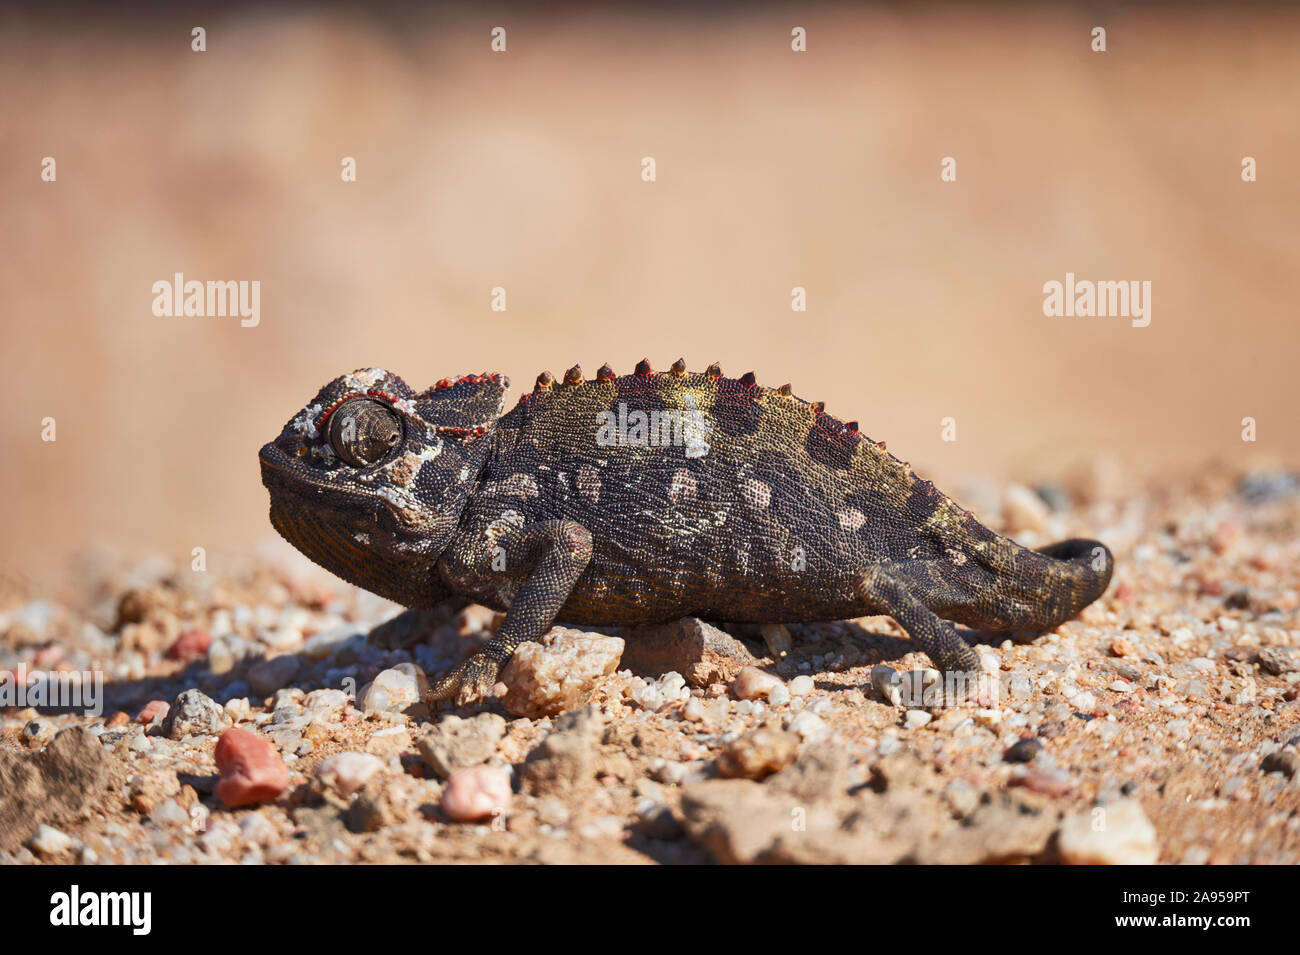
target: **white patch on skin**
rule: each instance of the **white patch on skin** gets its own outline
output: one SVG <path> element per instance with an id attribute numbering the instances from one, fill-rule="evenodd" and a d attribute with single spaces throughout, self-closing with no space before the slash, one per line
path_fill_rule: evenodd
<path id="1" fill-rule="evenodd" d="M 838 512 L 837 516 L 841 529 L 849 531 L 856 531 L 864 525 L 866 520 L 864 514 L 859 510 L 854 507 Z"/>
<path id="2" fill-rule="evenodd" d="M 769 485 L 754 479 L 747 479 L 741 485 L 740 489 L 741 495 L 747 504 L 757 509 L 766 509 L 770 506 L 771 490 Z"/>
<path id="3" fill-rule="evenodd" d="M 458 476 L 458 482 L 464 482 L 469 476 L 469 471 L 468 467 L 463 467 L 460 472 Z"/>
<path id="4" fill-rule="evenodd" d="M 668 498 L 675 503 L 682 501 L 695 501 L 697 496 L 697 482 L 695 476 L 687 469 L 678 469 L 672 475 L 668 490 Z"/>
<path id="5" fill-rule="evenodd" d="M 393 504 L 403 519 L 412 524 L 418 523 L 421 519 L 421 509 L 419 503 L 408 489 L 389 485 L 374 488 L 376 494 Z"/>
<path id="6" fill-rule="evenodd" d="M 358 372 L 350 376 L 350 380 L 356 385 L 359 390 L 365 390 L 373 387 L 375 383 L 387 377 L 388 373 L 382 369 L 367 369 Z"/>
<path id="7" fill-rule="evenodd" d="M 400 507 L 405 507 L 413 505 L 414 501 L 412 495 L 406 489 L 385 485 L 376 489 L 377 494 L 394 504 Z"/>
<path id="8" fill-rule="evenodd" d="M 363 545 L 370 545 L 370 536 L 366 533 L 362 532 L 358 532 L 353 535 L 355 540 Z"/>
<path id="9" fill-rule="evenodd" d="M 583 465 L 579 470 L 576 480 L 576 485 L 580 496 L 590 504 L 599 504 L 602 482 L 596 469 L 589 465 Z"/>
<path id="10" fill-rule="evenodd" d="M 414 416 L 416 412 L 415 402 L 408 398 L 402 398 L 393 402 L 393 406 L 408 416 Z"/>
<path id="11" fill-rule="evenodd" d="M 441 437 L 435 437 L 433 443 L 424 447 L 419 453 L 418 457 L 422 461 L 429 461 L 434 459 L 440 455 L 443 449 L 443 443 Z"/>
<path id="12" fill-rule="evenodd" d="M 953 548 L 947 548 L 945 551 L 946 555 L 950 558 L 955 566 L 964 566 L 967 562 L 967 556 L 960 550 Z"/>
<path id="13" fill-rule="evenodd" d="M 507 509 L 501 513 L 497 519 L 488 524 L 485 530 L 485 535 L 488 540 L 495 544 L 500 537 L 515 530 L 522 529 L 525 523 L 524 515 L 513 509 Z"/>
<path id="14" fill-rule="evenodd" d="M 315 439 L 319 433 L 314 423 L 323 409 L 320 403 L 306 407 L 291 423 L 292 429 L 301 436 L 308 439 Z"/>

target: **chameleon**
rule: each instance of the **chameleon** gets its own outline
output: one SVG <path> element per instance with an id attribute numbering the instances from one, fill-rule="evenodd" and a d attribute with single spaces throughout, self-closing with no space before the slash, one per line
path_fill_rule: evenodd
<path id="1" fill-rule="evenodd" d="M 589 380 L 576 364 L 559 379 L 544 371 L 510 411 L 503 413 L 508 380 L 498 372 L 447 377 L 419 393 L 386 369 L 362 368 L 327 383 L 259 453 L 273 528 L 307 557 L 350 583 L 414 609 L 429 608 L 456 597 L 505 613 L 492 640 L 432 686 L 427 699 L 470 704 L 491 697 L 503 666 L 521 643 L 538 640 L 556 623 L 627 628 L 690 616 L 721 623 L 805 623 L 890 615 L 946 676 L 975 677 L 981 659 L 954 624 L 1000 632 L 1045 632 L 1072 617 L 1104 593 L 1114 569 L 1111 551 L 1096 541 L 1072 539 L 1034 550 L 998 535 L 879 444 L 791 389 L 759 386 L 753 373 L 729 379 L 716 363 L 697 374 L 681 360 L 659 373 L 644 360 L 620 377 L 606 364 Z"/>

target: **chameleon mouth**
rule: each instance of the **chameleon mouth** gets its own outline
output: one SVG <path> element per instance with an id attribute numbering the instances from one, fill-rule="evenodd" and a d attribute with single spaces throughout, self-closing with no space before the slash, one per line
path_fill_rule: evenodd
<path id="1" fill-rule="evenodd" d="M 347 580 L 354 580 L 365 573 L 368 555 L 364 542 L 364 533 L 361 541 L 332 526 L 317 513 L 297 503 L 280 498 L 273 498 L 270 513 L 271 522 L 277 532 L 296 548 L 318 563 Z"/>
<path id="2" fill-rule="evenodd" d="M 263 447 L 259 453 L 262 481 L 270 493 L 273 503 L 278 499 L 294 501 L 299 507 L 323 518 L 329 515 L 349 515 L 356 520 L 364 520 L 382 525 L 391 534 L 420 531 L 419 523 L 408 520 L 390 500 L 326 481 L 293 459 L 272 441 Z"/>
<path id="3" fill-rule="evenodd" d="M 270 512 L 271 524 L 282 537 L 311 560 L 349 583 L 409 606 L 423 605 L 429 602 L 417 582 L 432 574 L 433 561 L 416 554 L 403 555 L 401 560 L 381 541 L 389 535 L 377 528 L 358 529 L 352 522 L 342 523 L 295 499 L 273 495 Z"/>

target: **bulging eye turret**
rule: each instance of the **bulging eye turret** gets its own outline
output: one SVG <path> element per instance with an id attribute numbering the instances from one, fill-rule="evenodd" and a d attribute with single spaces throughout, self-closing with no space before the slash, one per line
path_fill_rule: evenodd
<path id="1" fill-rule="evenodd" d="M 375 399 L 358 397 L 350 399 L 337 408 L 329 417 L 328 437 L 331 447 L 341 460 L 353 466 L 362 467 L 378 463 L 402 442 L 403 428 L 401 417 L 386 403 Z"/>

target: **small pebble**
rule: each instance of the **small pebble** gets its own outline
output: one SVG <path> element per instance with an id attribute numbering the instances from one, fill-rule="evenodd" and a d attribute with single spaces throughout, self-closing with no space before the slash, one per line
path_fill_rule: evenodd
<path id="1" fill-rule="evenodd" d="M 739 672 L 731 685 L 732 692 L 739 700 L 746 700 L 767 699 L 772 691 L 778 686 L 784 686 L 779 678 L 756 667 L 744 667 Z"/>
<path id="2" fill-rule="evenodd" d="M 428 681 L 423 671 L 413 663 L 403 663 L 396 667 L 382 671 L 359 694 L 357 707 L 367 714 L 401 713 L 409 708 L 421 705 L 429 689 Z"/>
<path id="3" fill-rule="evenodd" d="M 224 731 L 216 744 L 215 759 L 220 778 L 215 791 L 217 796 L 226 806 L 231 808 L 274 800 L 289 787 L 289 773 L 274 744 L 268 739 L 253 731 L 235 727 Z"/>
<path id="4" fill-rule="evenodd" d="M 1258 656 L 1260 666 L 1265 672 L 1275 675 L 1281 675 L 1300 670 L 1300 650 L 1291 646 L 1269 646 L 1260 650 Z"/>
<path id="5" fill-rule="evenodd" d="M 506 811 L 510 804 L 512 796 L 509 774 L 504 768 L 481 766 L 456 771 L 449 779 L 442 796 L 442 808 L 454 822 L 472 822 L 486 820 Z"/>
<path id="6" fill-rule="evenodd" d="M 727 779 L 740 777 L 761 780 L 793 763 L 796 757 L 800 740 L 798 733 L 769 727 L 762 727 L 729 743 L 718 756 L 716 763 L 719 774 Z"/>
<path id="7" fill-rule="evenodd" d="M 1007 762 L 1013 762 L 1026 763 L 1032 761 L 1042 750 L 1042 745 L 1037 738 L 1027 737 L 1019 740 L 1004 751 L 1003 760 Z"/>
<path id="8" fill-rule="evenodd" d="M 72 850 L 78 843 L 73 838 L 62 831 L 48 825 L 41 824 L 27 843 L 28 847 L 34 852 L 43 856 L 55 856 Z"/>
<path id="9" fill-rule="evenodd" d="M 1076 713 L 1089 714 L 1096 708 L 1097 702 L 1096 695 L 1088 691 L 1083 691 L 1070 698 L 1069 703 Z"/>
<path id="10" fill-rule="evenodd" d="M 897 707 L 902 705 L 902 698 L 901 677 L 897 670 L 884 664 L 878 664 L 872 667 L 870 676 L 872 685 L 881 698 L 892 705 Z"/>
<path id="11" fill-rule="evenodd" d="M 383 769 L 384 763 L 378 757 L 368 753 L 354 752 L 338 753 L 322 761 L 317 770 L 317 777 L 327 786 L 343 798 L 347 798 L 363 787 L 370 778 Z"/>
<path id="12" fill-rule="evenodd" d="M 217 732 L 225 722 L 225 711 L 219 704 L 197 689 L 182 691 L 168 710 L 163 726 L 165 732 L 170 739 L 177 740 L 193 735 L 207 735 Z"/>
<path id="13" fill-rule="evenodd" d="M 911 709 L 906 712 L 904 720 L 904 724 L 907 729 L 918 729 L 925 726 L 931 722 L 932 718 L 931 714 L 922 709 Z"/>
<path id="14" fill-rule="evenodd" d="M 179 661 L 187 663 L 206 658 L 212 641 L 212 634 L 201 628 L 193 628 L 182 632 L 179 636 L 167 650 L 166 655 L 168 659 Z"/>
<path id="15" fill-rule="evenodd" d="M 831 728 L 816 713 L 809 709 L 805 709 L 800 711 L 792 717 L 787 725 L 787 729 L 798 734 L 804 740 L 810 742 L 822 741 L 831 735 Z"/>
<path id="16" fill-rule="evenodd" d="M 1063 863 L 1081 865 L 1150 865 L 1156 862 L 1159 854 L 1156 831 L 1146 816 L 1139 802 L 1134 799 L 1123 799 L 1069 817 L 1062 822 L 1058 835 L 1058 847 Z"/>
<path id="17" fill-rule="evenodd" d="M 786 657 L 792 647 L 792 639 L 787 627 L 782 624 L 762 624 L 759 629 L 770 656 L 775 660 L 780 660 Z"/>
<path id="18" fill-rule="evenodd" d="M 145 704 L 135 719 L 135 722 L 147 725 L 151 723 L 156 719 L 166 717 L 170 709 L 170 705 L 166 702 L 162 700 L 153 700 Z"/>
<path id="19" fill-rule="evenodd" d="M 811 694 L 815 688 L 815 684 L 813 678 L 807 675 L 799 675 L 789 682 L 789 692 L 794 696 L 805 697 Z"/>

